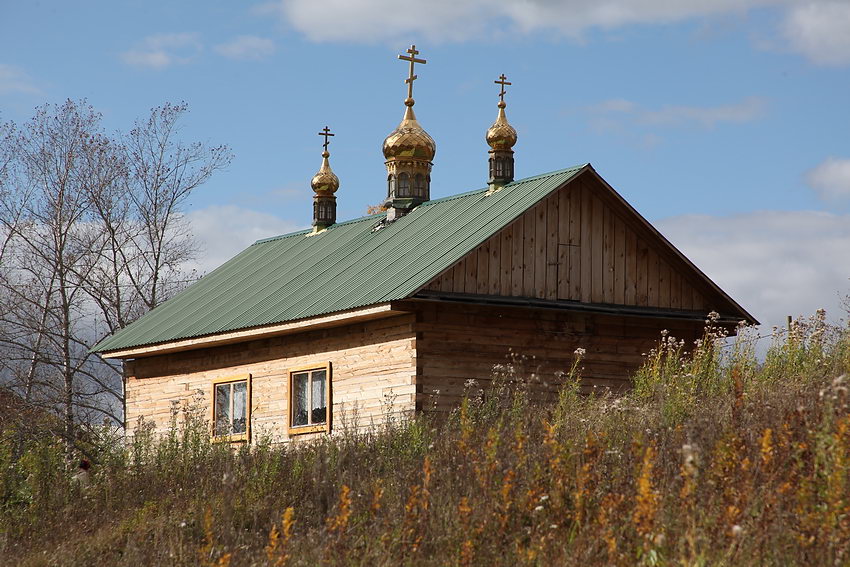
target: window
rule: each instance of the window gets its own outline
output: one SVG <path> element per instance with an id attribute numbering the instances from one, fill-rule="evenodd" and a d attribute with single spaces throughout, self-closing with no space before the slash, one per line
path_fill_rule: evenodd
<path id="1" fill-rule="evenodd" d="M 248 441 L 250 430 L 250 412 L 251 374 L 241 376 L 225 378 L 213 382 L 213 434 L 214 438 L 227 441 Z"/>
<path id="2" fill-rule="evenodd" d="M 410 197 L 410 179 L 407 173 L 401 172 L 398 177 L 398 197 Z"/>
<path id="3" fill-rule="evenodd" d="M 310 433 L 321 431 L 330 431 L 330 364 L 327 365 L 293 370 L 290 373 L 290 434 Z"/>
<path id="4" fill-rule="evenodd" d="M 414 196 L 419 197 L 426 197 L 426 187 L 425 176 L 421 174 L 417 174 L 414 178 Z"/>
<path id="5" fill-rule="evenodd" d="M 396 178 L 392 175 L 388 175 L 388 197 L 391 198 L 395 197 L 396 187 Z"/>

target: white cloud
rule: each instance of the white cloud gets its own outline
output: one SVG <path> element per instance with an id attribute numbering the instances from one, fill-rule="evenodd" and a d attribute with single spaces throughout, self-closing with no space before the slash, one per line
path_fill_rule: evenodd
<path id="1" fill-rule="evenodd" d="M 850 159 L 843 159 L 830 157 L 820 164 L 806 173 L 805 178 L 808 184 L 823 201 L 835 201 L 850 200 Z"/>
<path id="2" fill-rule="evenodd" d="M 661 24 L 733 13 L 743 13 L 755 7 L 786 4 L 791 0 L 503 0 L 497 3 L 490 0 L 436 0 L 408 4 L 401 8 L 398 3 L 390 0 L 329 0 L 319 3 L 312 0 L 279 0 L 266 5 L 266 12 L 272 5 L 289 24 L 315 41 L 391 41 L 422 36 L 435 41 L 463 41 L 471 39 L 490 38 L 501 32 L 535 33 L 545 31 L 578 38 L 588 28 L 610 29 L 637 24 Z"/>
<path id="3" fill-rule="evenodd" d="M 820 0 L 807 2 L 790 9 L 784 23 L 784 33 L 792 48 L 802 53 L 817 64 L 836 66 L 850 64 L 850 1 Z"/>
<path id="4" fill-rule="evenodd" d="M 255 59 L 261 59 L 275 53 L 275 43 L 270 39 L 247 35 L 243 35 L 237 37 L 230 41 L 216 46 L 214 49 L 220 54 L 230 59 L 242 60 Z"/>
<path id="5" fill-rule="evenodd" d="M 841 300 L 850 293 L 850 264 L 846 261 L 850 248 L 850 215 L 811 211 L 761 211 L 731 216 L 686 215 L 665 219 L 655 224 L 676 246 L 723 289 L 765 325 L 783 325 L 787 316 L 812 315 L 819 308 L 825 308 L 833 321 L 845 315 Z"/>
<path id="6" fill-rule="evenodd" d="M 39 94 L 42 92 L 32 81 L 25 72 L 15 66 L 0 63 L 0 94 L 20 93 L 27 94 Z"/>
<path id="7" fill-rule="evenodd" d="M 738 103 L 709 107 L 685 106 L 668 105 L 656 110 L 644 110 L 637 113 L 638 120 L 647 124 L 670 125 L 687 125 L 696 124 L 710 129 L 722 122 L 739 123 L 748 122 L 760 118 L 764 113 L 767 105 L 766 99 L 759 97 L 749 97 Z"/>
<path id="8" fill-rule="evenodd" d="M 327 0 L 321 3 L 310 0 L 280 0 L 266 5 L 280 13 L 285 22 L 315 41 L 360 41 L 368 43 L 405 40 L 410 37 L 424 37 L 431 41 L 463 41 L 472 37 L 481 37 L 490 22 L 492 11 L 484 0 L 431 0 L 427 2 L 413 2 L 402 5 L 388 0 L 363 0 L 356 2 L 349 0 Z"/>
<path id="9" fill-rule="evenodd" d="M 760 8 L 780 10 L 778 37 L 785 41 L 790 49 L 803 54 L 818 64 L 841 65 L 850 63 L 850 3 L 846 0 L 500 0 L 435 0 L 399 5 L 395 0 L 327 0 L 323 2 L 312 0 L 275 0 L 255 8 L 256 13 L 277 13 L 285 23 L 315 41 L 357 41 L 367 43 L 418 40 L 458 42 L 484 39 L 491 40 L 508 33 L 529 35 L 547 33 L 578 39 L 589 29 L 614 29 L 636 25 L 660 25 L 688 21 L 711 22 L 742 15 Z"/>
<path id="10" fill-rule="evenodd" d="M 146 67 L 154 69 L 161 69 L 176 64 L 184 64 L 193 60 L 203 49 L 198 34 L 189 32 L 181 33 L 159 34 L 148 36 L 134 48 L 120 54 L 121 59 L 127 64 L 135 66 Z"/>
<path id="11" fill-rule="evenodd" d="M 202 249 L 196 262 L 186 268 L 195 269 L 202 273 L 206 273 L 222 264 L 257 240 L 291 232 L 299 228 L 295 222 L 279 218 L 273 215 L 231 205 L 213 206 L 190 212 L 187 216 L 193 233 L 201 245 Z"/>
<path id="12" fill-rule="evenodd" d="M 656 109 L 645 108 L 632 101 L 621 99 L 611 99 L 583 108 L 581 114 L 587 121 L 593 131 L 604 134 L 612 134 L 635 146 L 645 149 L 650 149 L 660 144 L 662 139 L 658 132 L 662 127 L 695 128 L 711 129 L 723 123 L 742 123 L 756 120 L 765 114 L 768 104 L 766 99 L 761 97 L 748 97 L 736 103 L 714 106 L 666 105 Z"/>

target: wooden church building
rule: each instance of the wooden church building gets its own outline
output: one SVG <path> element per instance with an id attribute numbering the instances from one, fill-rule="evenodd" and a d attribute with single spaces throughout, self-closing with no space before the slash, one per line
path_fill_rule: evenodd
<path id="1" fill-rule="evenodd" d="M 756 324 L 756 320 L 705 275 L 623 199 L 589 164 L 514 180 L 513 147 L 518 137 L 505 115 L 503 74 L 497 119 L 488 131 L 490 178 L 487 188 L 430 200 L 430 172 L 437 145 L 415 118 L 412 91 L 417 51 L 413 46 L 403 58 L 410 62 L 405 117 L 382 144 L 388 173 L 385 212 L 337 223 L 335 194 L 340 182 L 330 168 L 326 127 L 322 166 L 314 178 L 314 228 L 258 241 L 181 293 L 94 347 L 104 357 L 125 361 L 126 422 L 131 429 L 140 417 L 166 428 L 173 406 L 201 401 L 216 439 L 245 442 L 261 433 L 283 441 L 298 435 L 328 432 L 343 425 L 366 427 L 383 422 L 388 415 L 451 407 L 459 401 L 469 378 L 486 383 L 496 366 L 523 355 L 541 380 L 537 387 L 547 393 L 557 390 L 559 374 L 570 368 L 577 348 L 586 350 L 582 362 L 584 383 L 622 389 L 663 330 L 689 341 L 700 335 L 708 312 L 717 311 L 720 323 L 733 328 L 740 320 Z"/>

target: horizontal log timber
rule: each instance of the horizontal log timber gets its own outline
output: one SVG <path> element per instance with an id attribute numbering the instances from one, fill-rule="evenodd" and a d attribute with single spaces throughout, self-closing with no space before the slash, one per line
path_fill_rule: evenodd
<path id="1" fill-rule="evenodd" d="M 551 399 L 556 397 L 565 376 L 576 360 L 576 348 L 585 349 L 580 363 L 583 391 L 590 392 L 596 387 L 620 392 L 630 387 L 632 376 L 645 358 L 644 354 L 659 343 L 662 329 L 689 342 L 701 334 L 704 319 L 695 315 L 677 319 L 678 313 L 651 318 L 641 315 L 551 308 L 552 301 L 545 302 L 546 307 L 538 309 L 536 301 L 516 303 L 492 301 L 483 303 L 464 301 L 469 296 L 453 294 L 452 300 L 445 300 L 446 293 L 436 295 L 428 292 L 427 298 L 414 299 L 396 307 L 416 310 L 417 391 L 416 408 L 441 410 L 458 402 L 469 389 L 469 379 L 475 380 L 476 387 L 486 388 L 498 373 L 511 380 L 528 380 L 527 387 L 533 399 Z"/>

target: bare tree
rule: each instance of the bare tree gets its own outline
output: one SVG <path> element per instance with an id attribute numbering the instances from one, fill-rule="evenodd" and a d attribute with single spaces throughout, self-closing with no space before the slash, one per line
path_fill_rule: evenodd
<path id="1" fill-rule="evenodd" d="M 226 146 L 209 148 L 200 143 L 183 144 L 178 138 L 179 119 L 188 110 L 185 103 L 179 105 L 166 104 L 153 110 L 147 119 L 136 124 L 122 142 L 125 159 L 126 174 L 120 187 L 104 184 L 94 184 L 91 198 L 104 241 L 101 254 L 86 279 L 87 289 L 100 308 L 109 332 L 118 330 L 170 297 L 185 285 L 187 278 L 181 267 L 197 253 L 196 247 L 183 214 L 183 208 L 191 192 L 209 179 L 213 173 L 229 164 L 232 157 Z"/>
<path id="2" fill-rule="evenodd" d="M 64 436 L 70 446 L 77 437 L 77 426 L 105 416 L 121 424 L 121 369 L 106 363 L 88 352 L 96 340 L 123 327 L 173 294 L 188 279 L 180 267 L 196 253 L 182 210 L 190 193 L 232 158 L 226 147 L 208 148 L 201 144 L 184 144 L 177 138 L 179 118 L 188 110 L 185 104 L 153 108 L 151 116 L 124 135 L 106 136 L 99 116 L 86 101 L 69 101 L 57 106 L 47 105 L 38 109 L 33 119 L 21 128 L 6 124 L 0 134 L 0 295 L 0 376 L 13 383 L 26 402 L 44 404 L 62 414 Z"/>

